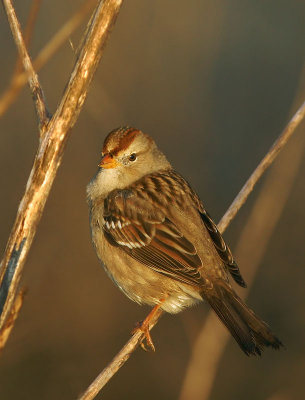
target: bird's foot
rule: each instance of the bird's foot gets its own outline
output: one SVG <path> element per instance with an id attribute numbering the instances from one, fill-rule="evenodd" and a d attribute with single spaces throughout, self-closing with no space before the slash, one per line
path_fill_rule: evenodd
<path id="1" fill-rule="evenodd" d="M 141 331 L 144 335 L 140 343 L 142 349 L 146 351 L 150 351 L 155 352 L 155 347 L 152 340 L 149 329 L 150 331 L 149 323 L 146 323 L 146 320 L 137 323 L 135 328 L 133 329 L 132 334 L 134 334 L 138 332 L 139 331 Z"/>
<path id="2" fill-rule="evenodd" d="M 133 329 L 132 334 L 136 333 L 136 332 L 140 331 L 144 334 L 140 344 L 143 350 L 147 351 L 151 351 L 155 352 L 155 347 L 151 338 L 150 333 L 150 323 L 153 319 L 157 313 L 160 313 L 160 308 L 162 304 L 165 300 L 161 299 L 159 304 L 156 305 L 151 311 L 145 319 L 144 321 L 140 322 L 137 323 L 135 328 Z M 145 338 L 145 343 L 144 341 Z"/>

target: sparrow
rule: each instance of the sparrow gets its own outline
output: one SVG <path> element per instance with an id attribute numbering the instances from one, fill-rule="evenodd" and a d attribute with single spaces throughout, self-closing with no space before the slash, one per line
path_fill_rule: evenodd
<path id="1" fill-rule="evenodd" d="M 121 127 L 109 133 L 104 142 L 101 160 L 98 171 L 87 187 L 87 193 L 92 241 L 98 257 L 103 264 L 108 275 L 119 288 L 132 300 L 140 304 L 146 304 L 154 307 L 152 314 L 159 309 L 169 313 L 176 313 L 201 301 L 208 303 L 231 334 L 246 355 L 259 355 L 266 345 L 278 350 L 282 345 L 281 341 L 273 334 L 267 324 L 254 313 L 234 291 L 229 281 L 229 274 L 241 287 L 247 287 L 229 248 L 197 195 L 185 179 L 175 171 L 167 159 L 150 136 L 137 129 L 129 127 Z M 149 347 L 154 348 L 149 332 L 149 317 L 140 327 L 145 334 Z"/>

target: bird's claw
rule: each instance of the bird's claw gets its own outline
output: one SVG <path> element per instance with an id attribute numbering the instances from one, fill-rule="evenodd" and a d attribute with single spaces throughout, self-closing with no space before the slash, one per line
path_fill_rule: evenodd
<path id="1" fill-rule="evenodd" d="M 144 334 L 141 340 L 140 345 L 143 350 L 148 351 L 155 352 L 155 347 L 152 340 L 149 329 L 149 324 L 144 321 L 142 322 L 138 322 L 132 332 L 133 335 L 139 331 L 143 334 Z"/>

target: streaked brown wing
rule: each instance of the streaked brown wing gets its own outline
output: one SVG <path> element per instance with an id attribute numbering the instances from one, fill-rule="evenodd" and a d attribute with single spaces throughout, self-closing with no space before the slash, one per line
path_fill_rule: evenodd
<path id="1" fill-rule="evenodd" d="M 237 284 L 243 287 L 247 286 L 233 257 L 229 247 L 226 244 L 216 225 L 207 212 L 203 208 L 203 212 L 200 212 L 201 217 L 213 241 L 215 247 L 219 255 L 223 261 L 226 267 Z"/>
<path id="2" fill-rule="evenodd" d="M 154 210 L 149 201 L 142 199 L 137 194 L 131 190 L 126 191 L 122 190 L 111 194 L 105 201 L 104 229 L 106 238 L 111 244 L 118 246 L 133 258 L 160 273 L 182 282 L 194 285 L 203 285 L 204 281 L 198 270 L 201 265 L 201 261 L 195 248 L 189 240 L 184 237 L 172 221 L 170 221 L 160 209 Z"/>

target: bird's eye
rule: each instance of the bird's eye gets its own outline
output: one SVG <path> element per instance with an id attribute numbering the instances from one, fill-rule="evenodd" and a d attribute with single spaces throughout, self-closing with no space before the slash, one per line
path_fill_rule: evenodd
<path id="1" fill-rule="evenodd" d="M 135 161 L 137 157 L 136 153 L 132 153 L 131 155 L 130 153 L 129 160 L 131 161 Z"/>

